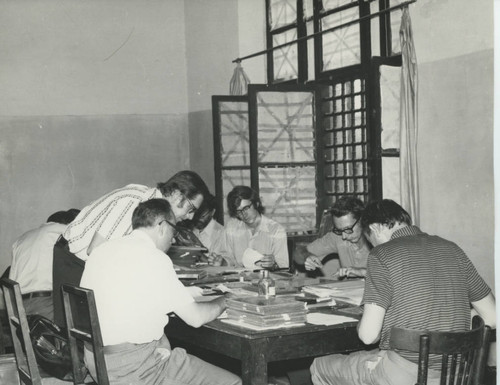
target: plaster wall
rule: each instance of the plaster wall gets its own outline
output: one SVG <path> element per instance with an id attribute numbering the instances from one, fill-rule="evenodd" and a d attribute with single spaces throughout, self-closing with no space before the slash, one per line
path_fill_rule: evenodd
<path id="1" fill-rule="evenodd" d="M 190 168 L 189 153 L 188 111 L 184 0 L 153 0 L 149 1 L 123 0 L 72 2 L 57 0 L 0 0 L 0 48 L 2 63 L 0 67 L 0 205 L 2 219 L 0 223 L 0 273 L 10 264 L 12 243 L 22 233 L 44 222 L 52 212 L 73 207 L 80 208 L 107 192 L 130 183 L 152 185 L 165 180 L 178 170 Z"/>

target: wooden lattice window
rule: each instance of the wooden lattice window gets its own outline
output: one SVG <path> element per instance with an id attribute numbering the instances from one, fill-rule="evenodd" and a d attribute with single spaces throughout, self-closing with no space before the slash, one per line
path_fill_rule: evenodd
<path id="1" fill-rule="evenodd" d="M 308 86 L 283 88 L 279 87 L 272 88 L 255 86 L 249 88 L 250 112 L 250 126 L 255 135 L 256 152 L 255 156 L 256 177 L 253 181 L 267 207 L 267 214 L 284 226 L 288 233 L 305 233 L 315 231 L 319 219 L 317 191 L 318 187 L 318 154 L 317 137 L 318 133 L 316 112 L 319 94 L 315 88 Z"/>
<path id="2" fill-rule="evenodd" d="M 217 219 L 223 223 L 227 213 L 225 203 L 225 198 L 228 192 L 236 185 L 251 185 L 250 137 L 248 109 L 248 99 L 244 96 L 213 96 L 212 101 L 214 128 L 214 145 L 216 177 L 216 194 L 218 201 Z"/>
<path id="3" fill-rule="evenodd" d="M 354 195 L 365 201 L 385 197 L 396 198 L 399 192 L 399 158 L 397 119 L 399 108 L 397 69 L 401 64 L 398 33 L 400 19 L 398 10 L 384 11 L 404 2 L 400 0 L 266 0 L 267 18 L 267 49 L 268 85 L 249 85 L 247 97 L 213 96 L 215 156 L 216 191 L 221 213 L 226 211 L 225 196 L 236 184 L 250 185 L 259 192 L 269 216 L 283 225 L 290 234 L 309 234 L 318 228 L 322 212 L 343 195 Z M 392 70 L 382 70 L 382 65 L 388 65 Z"/>
<path id="4" fill-rule="evenodd" d="M 216 193 L 221 209 L 227 212 L 225 201 L 228 192 L 237 184 L 249 185 L 258 191 L 266 208 L 266 214 L 283 225 L 288 233 L 308 233 L 316 230 L 321 212 L 320 199 L 316 191 L 323 191 L 322 178 L 316 177 L 322 172 L 317 159 L 322 159 L 321 148 L 317 143 L 318 129 L 320 93 L 318 87 L 309 86 L 277 87 L 268 87 L 264 85 L 250 85 L 248 89 L 248 97 L 213 96 L 215 154 L 216 162 Z"/>
<path id="5" fill-rule="evenodd" d="M 392 9 L 389 13 L 384 11 L 399 5 L 404 0 L 266 0 L 267 22 L 267 47 L 269 51 L 267 55 L 268 83 L 297 82 L 302 83 L 326 78 L 337 72 L 352 67 L 356 70 L 361 66 L 369 67 L 372 56 L 389 57 L 400 55 L 399 36 L 398 32 L 401 9 Z"/>
<path id="6" fill-rule="evenodd" d="M 266 0 L 267 18 L 267 29 L 268 33 L 267 44 L 268 48 L 283 46 L 275 49 L 267 56 L 268 74 L 269 83 L 277 83 L 299 79 L 305 79 L 305 75 L 301 71 L 307 71 L 306 60 L 302 59 L 307 53 L 305 46 L 306 42 L 301 43 L 299 42 L 292 43 L 301 37 L 305 37 L 305 26 L 303 20 L 303 11 L 302 0 Z"/>
<path id="7" fill-rule="evenodd" d="M 348 195 L 356 196 L 365 201 L 369 199 L 369 182 L 367 118 L 366 81 L 364 77 L 358 76 L 332 82 L 322 100 L 324 140 L 323 142 L 325 158 L 324 170 L 326 206 L 330 206 L 339 196 Z"/>

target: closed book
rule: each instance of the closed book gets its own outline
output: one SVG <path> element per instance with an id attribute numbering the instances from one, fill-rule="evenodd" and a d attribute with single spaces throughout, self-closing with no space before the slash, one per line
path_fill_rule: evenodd
<path id="1" fill-rule="evenodd" d="M 306 304 L 304 302 L 296 301 L 294 296 L 281 296 L 268 298 L 261 296 L 255 297 L 239 297 L 227 299 L 226 304 L 228 309 L 245 311 L 250 313 L 267 315 L 287 313 L 289 314 L 307 310 Z"/>
<path id="2" fill-rule="evenodd" d="M 287 313 L 268 315 L 264 315 L 231 309 L 227 309 L 227 314 L 229 319 L 233 319 L 238 321 L 245 322 L 252 325 L 261 326 L 275 326 L 302 323 L 306 323 L 306 312 L 304 311 L 299 312 L 295 313 Z"/>

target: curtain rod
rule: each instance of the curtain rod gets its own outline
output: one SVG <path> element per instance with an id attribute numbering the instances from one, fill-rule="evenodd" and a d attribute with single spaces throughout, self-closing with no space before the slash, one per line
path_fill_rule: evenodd
<path id="1" fill-rule="evenodd" d="M 397 9 L 405 7 L 411 4 L 416 2 L 418 0 L 410 0 L 403 3 L 397 5 L 375 13 L 373 14 L 367 15 L 355 20 L 350 21 L 340 25 L 321 31 L 297 39 L 277 46 L 248 55 L 241 58 L 237 58 L 232 61 L 234 63 L 239 63 L 244 60 L 248 59 L 268 53 L 280 48 L 305 40 L 309 39 L 313 37 L 345 27 L 359 22 L 391 11 Z"/>

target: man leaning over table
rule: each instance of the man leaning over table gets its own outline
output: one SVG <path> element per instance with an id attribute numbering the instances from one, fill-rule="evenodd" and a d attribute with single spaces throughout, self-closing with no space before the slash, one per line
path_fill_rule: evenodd
<path id="1" fill-rule="evenodd" d="M 358 337 L 367 344 L 379 343 L 379 349 L 352 353 L 348 355 L 331 355 L 315 359 L 311 367 L 311 375 L 314 385 L 339 384 L 413 385 L 417 377 L 418 353 L 396 352 L 389 349 L 390 331 L 392 327 L 445 331 L 465 331 L 470 329 L 471 317 L 470 304 L 489 326 L 496 327 L 496 308 L 494 296 L 469 259 L 457 245 L 442 238 L 424 233 L 417 226 L 413 226 L 409 214 L 399 205 L 390 199 L 368 204 L 361 221 L 367 238 L 374 246 L 369 256 L 363 301 L 364 311 L 358 326 Z M 439 364 L 431 358 L 428 384 L 439 384 Z"/>
<path id="2" fill-rule="evenodd" d="M 295 262 L 301 265 L 304 265 L 306 270 L 311 271 L 321 269 L 327 274 L 332 272 L 328 269 L 327 264 L 323 264 L 326 256 L 332 253 L 337 253 L 339 257 L 340 268 L 337 273 L 339 277 L 364 277 L 366 273 L 366 268 L 368 256 L 371 246 L 364 236 L 360 220 L 364 208 L 364 204 L 360 199 L 349 196 L 345 196 L 339 198 L 331 208 L 333 224 L 333 229 L 322 237 L 307 245 L 305 249 L 299 248 L 294 256 Z"/>
<path id="3" fill-rule="evenodd" d="M 148 385 L 187 384 L 226 385 L 241 384 L 240 377 L 203 361 L 180 348 L 171 349 L 168 339 L 164 334 L 164 328 L 169 320 L 168 314 L 173 312 L 190 326 L 199 327 L 219 316 L 225 308 L 225 300 L 223 296 L 209 302 L 196 303 L 189 291 L 178 279 L 171 260 L 166 253 L 175 234 L 175 216 L 168 201 L 163 199 L 152 199 L 138 205 L 132 216 L 132 233 L 122 238 L 111 240 L 96 248 L 88 258 L 80 285 L 94 291 L 100 326 L 102 334 L 108 375 L 111 385 L 139 384 Z M 91 374 L 95 379 L 95 370 L 92 352 L 85 347 L 85 358 Z"/>
<path id="4" fill-rule="evenodd" d="M 164 183 L 159 183 L 155 189 L 143 185 L 131 184 L 111 192 L 99 198 L 83 208 L 79 215 L 72 221 L 54 247 L 53 274 L 54 317 L 56 324 L 63 325 L 64 319 L 60 289 L 60 284 L 67 283 L 78 285 L 84 268 L 87 257 L 95 247 L 108 240 L 124 236 L 132 231 L 131 221 L 132 213 L 139 203 L 154 198 L 165 198 L 170 204 L 177 221 L 184 219 L 191 219 L 202 203 L 205 196 L 209 194 L 208 188 L 200 176 L 192 171 L 184 170 L 177 173 Z"/>

